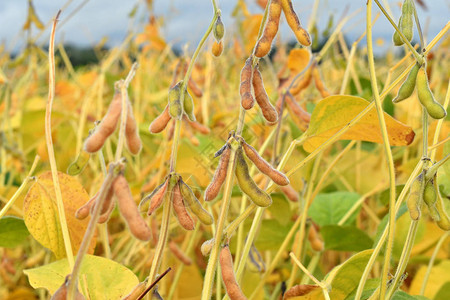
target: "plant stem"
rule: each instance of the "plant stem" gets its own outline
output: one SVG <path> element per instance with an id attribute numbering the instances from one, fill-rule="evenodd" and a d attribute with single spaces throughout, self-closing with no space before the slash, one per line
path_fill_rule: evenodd
<path id="1" fill-rule="evenodd" d="M 73 267 L 67 291 L 67 299 L 70 300 L 75 299 L 75 292 L 78 280 L 78 276 L 81 268 L 82 261 L 84 257 L 87 252 L 93 236 L 94 235 L 96 226 L 105 200 L 112 183 L 117 173 L 116 168 L 123 165 L 120 163 L 114 163 L 110 165 L 109 170 L 104 180 L 99 192 L 94 208 L 94 210 L 85 233 L 77 255 L 75 263 Z"/>
<path id="2" fill-rule="evenodd" d="M 424 277 L 419 295 L 423 296 L 424 294 L 431 271 L 438 253 L 445 240 L 449 237 L 450 233 L 449 231 L 446 231 L 440 238 L 435 248 L 431 257 L 425 274 Z"/>
<path id="3" fill-rule="evenodd" d="M 54 48 L 55 31 L 59 16 L 61 12 L 59 10 L 54 19 L 50 37 L 49 48 L 49 91 L 48 100 L 46 105 L 45 124 L 45 135 L 49 162 L 50 164 L 58 211 L 59 220 L 60 224 L 67 258 L 69 263 L 69 267 L 72 268 L 74 263 L 72 247 L 67 222 L 65 215 L 64 206 L 61 190 L 59 183 L 58 173 L 53 146 L 51 124 L 51 116 L 52 108 L 55 92 L 55 71 Z"/>
<path id="4" fill-rule="evenodd" d="M 368 60 L 372 90 L 375 100 L 379 122 L 383 140 L 383 144 L 387 161 L 389 171 L 390 187 L 389 210 L 390 213 L 389 231 L 385 254 L 383 269 L 380 285 L 380 300 L 384 300 L 386 291 L 387 278 L 390 266 L 390 262 L 395 232 L 395 215 L 394 211 L 395 207 L 395 172 L 392 154 L 390 147 L 390 144 L 385 122 L 383 109 L 378 89 L 374 62 L 372 38 L 372 17 L 371 13 L 372 7 L 372 1 L 368 0 L 367 4 L 366 25 L 367 38 Z"/>
<path id="5" fill-rule="evenodd" d="M 32 175 L 40 159 L 41 158 L 37 155 L 36 155 L 32 165 L 29 172 L 27 176 L 11 198 L 10 199 L 0 211 L 0 218 L 1 218 L 7 213 L 11 206 L 12 206 L 22 193 L 26 187 L 28 183 L 32 178 Z"/>

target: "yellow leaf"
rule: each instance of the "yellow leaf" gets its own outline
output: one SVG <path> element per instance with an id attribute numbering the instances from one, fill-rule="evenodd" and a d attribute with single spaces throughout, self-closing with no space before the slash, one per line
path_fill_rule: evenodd
<path id="1" fill-rule="evenodd" d="M 256 38 L 258 35 L 260 24 L 262 20 L 263 16 L 260 14 L 254 14 L 256 15 L 251 15 L 249 16 L 243 21 L 242 26 L 243 32 L 245 39 L 245 41 L 244 39 L 246 53 L 250 53 L 252 50 L 256 42 Z"/>
<path id="2" fill-rule="evenodd" d="M 66 257 L 66 255 L 58 212 L 53 182 L 51 172 L 47 171 L 39 176 L 36 181 L 31 187 L 24 199 L 24 217 L 25 223 L 32 236 L 40 243 L 51 250 L 58 259 Z M 75 218 L 75 211 L 89 200 L 89 195 L 81 185 L 75 178 L 58 171 L 58 176 L 62 194 L 66 219 L 68 225 L 71 242 L 74 253 L 78 251 L 90 218 L 83 220 L 79 220 Z M 93 253 L 96 240 L 95 235 L 89 248 L 88 253 Z"/>
<path id="3" fill-rule="evenodd" d="M 320 101 L 313 111 L 310 124 L 306 134 L 306 140 L 303 146 L 306 151 L 311 152 L 313 151 L 351 121 L 363 110 L 369 105 L 369 102 L 362 98 L 354 96 L 341 95 L 327 97 Z M 343 140 L 360 140 L 378 143 L 382 143 L 382 138 L 376 108 L 374 107 L 358 122 L 338 139 Z M 396 120 L 384 112 L 389 141 L 391 146 L 403 146 L 408 145 L 413 141 L 415 134 L 412 128 Z"/>
<path id="4" fill-rule="evenodd" d="M 297 74 L 304 70 L 307 66 L 310 60 L 310 54 L 308 50 L 304 49 L 292 49 L 289 54 L 287 62 L 287 66 L 293 74 Z"/>
<path id="5" fill-rule="evenodd" d="M 424 296 L 430 299 L 434 299 L 435 295 L 446 282 L 450 282 L 450 272 L 447 271 L 450 269 L 450 260 L 444 260 L 439 264 L 432 267 L 431 272 L 429 276 L 425 291 Z M 427 265 L 422 265 L 419 269 L 413 279 L 410 287 L 409 294 L 416 295 L 420 294 L 422 283 L 427 269 Z"/>

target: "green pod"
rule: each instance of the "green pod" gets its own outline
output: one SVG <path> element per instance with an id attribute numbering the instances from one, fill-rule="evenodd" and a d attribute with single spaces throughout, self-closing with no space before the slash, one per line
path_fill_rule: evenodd
<path id="1" fill-rule="evenodd" d="M 418 72 L 416 82 L 419 100 L 425 108 L 430 116 L 435 119 L 441 119 L 446 117 L 447 113 L 440 103 L 436 101 L 429 87 L 427 75 L 424 67 L 421 67 Z"/>
<path id="2" fill-rule="evenodd" d="M 440 219 L 440 215 L 436 208 L 437 196 L 433 180 L 430 180 L 426 185 L 424 190 L 423 199 L 425 204 L 427 205 L 430 215 L 434 221 L 438 222 Z"/>
<path id="3" fill-rule="evenodd" d="M 404 43 L 399 33 L 395 29 L 393 36 L 393 41 L 395 46 L 400 46 L 404 44 Z M 397 25 L 397 26 L 401 31 L 401 27 L 400 25 L 402 21 L 402 16 L 400 16 L 399 21 Z"/>
<path id="4" fill-rule="evenodd" d="M 440 220 L 436 222 L 439 227 L 443 230 L 448 231 L 450 230 L 450 219 L 448 215 L 442 198 L 441 197 L 437 188 L 437 186 L 435 186 L 436 196 L 437 194 L 437 200 L 435 205 L 436 209 L 440 216 Z"/>
<path id="5" fill-rule="evenodd" d="M 416 85 L 416 80 L 418 72 L 420 68 L 420 66 L 416 63 L 409 73 L 406 79 L 401 86 L 396 97 L 392 100 L 394 103 L 398 103 L 410 97 L 412 94 Z"/>
<path id="6" fill-rule="evenodd" d="M 424 186 L 423 174 L 420 174 L 413 182 L 410 189 L 410 193 L 406 202 L 410 216 L 412 220 L 417 220 L 420 218 L 421 214 L 421 208 L 423 200 L 423 192 Z"/>
<path id="7" fill-rule="evenodd" d="M 186 88 L 184 91 L 184 102 L 183 100 L 184 111 L 188 117 L 190 121 L 194 122 L 196 119 L 194 112 L 194 104 L 192 96 L 191 96 L 187 90 Z"/>
<path id="8" fill-rule="evenodd" d="M 183 111 L 181 104 L 180 98 L 181 96 L 181 89 L 182 81 L 180 81 L 174 86 L 170 89 L 168 94 L 169 112 L 172 118 L 176 119 L 180 119 L 182 115 Z"/>
<path id="9" fill-rule="evenodd" d="M 402 5 L 402 17 L 400 22 L 400 29 L 403 34 L 409 42 L 412 40 L 413 36 L 413 25 L 414 5 L 412 1 L 413 0 L 405 0 Z"/>
<path id="10" fill-rule="evenodd" d="M 223 22 L 222 23 L 221 18 L 222 17 L 218 16 L 213 28 L 213 33 L 215 38 L 218 42 L 223 38 L 225 30 Z"/>
<path id="11" fill-rule="evenodd" d="M 191 210 L 192 213 L 196 215 L 199 220 L 206 225 L 212 225 L 214 220 L 211 214 L 203 208 L 200 202 L 195 195 L 189 186 L 181 179 L 180 180 L 180 190 L 187 207 Z"/>
<path id="12" fill-rule="evenodd" d="M 236 176 L 239 186 L 244 193 L 257 205 L 261 207 L 266 207 L 272 205 L 272 200 L 270 196 L 264 191 L 259 188 L 250 176 L 248 166 L 245 160 L 243 153 L 242 147 L 240 145 L 236 152 L 236 167 L 235 172 Z"/>
<path id="13" fill-rule="evenodd" d="M 76 160 L 70 164 L 67 170 L 67 173 L 72 176 L 74 176 L 80 174 L 83 170 L 87 164 L 90 158 L 90 153 L 87 152 L 82 149 L 78 156 Z"/>

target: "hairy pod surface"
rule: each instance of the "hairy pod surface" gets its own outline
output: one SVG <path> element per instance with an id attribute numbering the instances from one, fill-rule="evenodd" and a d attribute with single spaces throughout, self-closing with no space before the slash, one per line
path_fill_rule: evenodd
<path id="1" fill-rule="evenodd" d="M 199 220 L 205 225 L 209 225 L 213 224 L 214 220 L 212 216 L 209 212 L 205 210 L 189 186 L 181 179 L 180 180 L 179 184 L 180 186 L 180 190 L 184 200 L 185 200 L 186 204 L 192 213 L 196 215 Z"/>
<path id="2" fill-rule="evenodd" d="M 257 42 L 255 48 L 254 53 L 256 57 L 261 58 L 267 55 L 271 48 L 273 39 L 278 31 L 279 23 L 280 22 L 281 10 L 282 10 L 280 0 L 272 0 L 269 7 L 268 19 L 265 25 L 263 33 L 261 37 Z"/>
<path id="3" fill-rule="evenodd" d="M 192 260 L 182 251 L 174 241 L 170 241 L 168 245 L 170 250 L 174 255 L 176 257 L 185 265 L 190 265 L 192 264 Z"/>
<path id="4" fill-rule="evenodd" d="M 226 291 L 231 300 L 245 300 L 247 299 L 236 280 L 235 275 L 233 268 L 233 262 L 231 253 L 227 244 L 220 251 L 219 259 L 221 270 L 222 279 L 225 286 Z"/>
<path id="5" fill-rule="evenodd" d="M 225 28 L 220 15 L 219 15 L 216 20 L 214 24 L 213 31 L 214 36 L 217 41 L 221 41 L 223 37 L 225 32 Z"/>
<path id="6" fill-rule="evenodd" d="M 196 119 L 194 112 L 194 104 L 192 96 L 191 96 L 187 90 L 186 88 L 184 91 L 184 102 L 183 100 L 184 111 L 186 114 L 189 120 L 193 122 L 197 120 Z"/>
<path id="7" fill-rule="evenodd" d="M 118 202 L 118 206 L 122 216 L 123 216 L 132 234 L 137 238 L 143 241 L 148 241 L 151 237 L 151 231 L 145 221 L 140 214 L 138 209 L 133 199 L 128 183 L 123 175 L 119 175 L 115 180 L 113 184 L 114 194 L 116 195 Z"/>
<path id="8" fill-rule="evenodd" d="M 290 0 L 281 0 L 281 5 L 284 15 L 285 13 L 286 20 L 289 26 L 294 33 L 298 41 L 301 45 L 306 46 L 306 47 L 311 45 L 311 39 L 309 33 L 303 28 L 299 19 L 293 7 L 292 1 Z"/>
<path id="9" fill-rule="evenodd" d="M 85 141 L 84 148 L 86 152 L 90 153 L 94 153 L 101 149 L 104 144 L 106 140 L 115 130 L 117 126 L 118 121 L 121 114 L 122 106 L 121 94 L 120 90 L 116 90 L 112 101 L 105 116 L 95 130 Z"/>
<path id="10" fill-rule="evenodd" d="M 274 168 L 265 160 L 261 157 L 255 149 L 244 141 L 242 141 L 242 146 L 246 155 L 254 164 L 259 170 L 273 180 L 277 185 L 285 186 L 289 184 L 289 179 L 282 173 Z"/>
<path id="11" fill-rule="evenodd" d="M 223 40 L 218 41 L 220 42 L 214 41 L 211 50 L 212 54 L 216 57 L 220 56 L 222 54 L 224 45 L 223 44 Z"/>
<path id="12" fill-rule="evenodd" d="M 140 211 L 142 206 L 143 207 L 146 202 L 150 201 L 149 207 L 147 213 L 148 216 L 152 215 L 154 211 L 155 211 L 161 206 L 164 201 L 167 191 L 169 183 L 169 179 L 167 177 L 164 182 L 158 186 L 148 195 L 144 197 L 141 201 L 139 205 L 139 209 Z"/>
<path id="13" fill-rule="evenodd" d="M 284 294 L 283 299 L 287 299 L 291 298 L 305 295 L 309 293 L 313 290 L 318 288 L 320 287 L 316 285 L 300 284 L 298 285 L 296 285 L 287 290 Z"/>
<path id="14" fill-rule="evenodd" d="M 180 224 L 184 229 L 189 230 L 193 230 L 195 226 L 195 224 L 193 220 L 186 209 L 180 189 L 178 182 L 174 187 L 173 190 L 173 196 L 172 201 L 175 214 Z"/>
<path id="15" fill-rule="evenodd" d="M 230 145 L 226 144 L 226 148 L 223 151 L 218 165 L 214 174 L 213 178 L 211 182 L 208 186 L 205 192 L 205 201 L 210 201 L 217 197 L 218 194 L 226 178 L 229 162 L 231 151 Z"/>
<path id="16" fill-rule="evenodd" d="M 182 115 L 183 111 L 181 104 L 180 97 L 181 99 L 181 89 L 182 81 L 180 81 L 173 87 L 169 89 L 168 97 L 169 111 L 171 117 L 175 119 L 180 119 Z"/>
<path id="17" fill-rule="evenodd" d="M 261 109 L 262 113 L 264 117 L 268 122 L 273 123 L 278 120 L 278 113 L 274 107 L 271 103 L 264 86 L 262 75 L 259 70 L 258 66 L 256 66 L 253 72 L 253 77 L 252 82 L 256 101 Z"/>
<path id="18" fill-rule="evenodd" d="M 399 21 L 401 31 L 408 41 L 411 42 L 411 41 L 413 37 L 413 25 L 414 7 L 413 0 L 404 0 L 403 4 L 402 5 L 402 16 L 400 22 Z"/>
<path id="19" fill-rule="evenodd" d="M 423 199 L 424 181 L 423 174 L 420 174 L 413 182 L 410 189 L 410 193 L 406 202 L 410 216 L 412 220 L 417 220 L 420 218 L 421 214 L 421 210 Z"/>
<path id="20" fill-rule="evenodd" d="M 436 222 L 439 227 L 443 230 L 445 231 L 449 231 L 450 229 L 450 218 L 448 215 L 443 201 L 444 201 L 440 195 L 438 190 L 437 185 L 435 186 L 436 190 L 437 200 L 435 205 L 440 217 L 439 221 Z"/>
<path id="21" fill-rule="evenodd" d="M 153 120 L 149 127 L 149 131 L 152 133 L 158 133 L 164 130 L 171 119 L 171 117 L 169 113 L 169 105 L 166 105 L 166 106 L 163 112 Z"/>
<path id="22" fill-rule="evenodd" d="M 214 246 L 215 240 L 214 238 L 211 239 L 206 241 L 202 243 L 201 248 L 202 249 L 200 249 L 203 256 L 207 256 L 209 255 L 212 248 Z"/>
<path id="23" fill-rule="evenodd" d="M 408 76 L 401 86 L 396 97 L 392 100 L 394 103 L 398 103 L 410 97 L 412 94 L 415 88 L 417 75 L 420 68 L 420 66 L 416 63 L 409 73 Z"/>
<path id="24" fill-rule="evenodd" d="M 235 172 L 236 176 L 239 186 L 244 193 L 257 205 L 261 207 L 266 207 L 272 205 L 272 200 L 270 196 L 264 191 L 259 188 L 250 176 L 247 163 L 245 160 L 243 152 L 242 147 L 239 147 L 236 153 L 236 167 Z"/>
<path id="25" fill-rule="evenodd" d="M 440 220 L 440 216 L 438 211 L 437 210 L 436 206 L 437 198 L 437 194 L 434 186 L 434 182 L 433 179 L 426 183 L 424 190 L 423 199 L 425 204 L 427 205 L 430 215 L 435 222 L 436 220 L 436 222 Z"/>
<path id="26" fill-rule="evenodd" d="M 419 100 L 425 108 L 430 116 L 435 119 L 441 119 L 446 117 L 447 113 L 440 103 L 436 101 L 430 89 L 426 72 L 425 68 L 421 67 L 418 72 L 416 82 Z"/>
<path id="27" fill-rule="evenodd" d="M 400 46 L 404 44 L 404 42 L 401 37 L 399 33 L 395 30 L 393 36 L 393 41 L 395 46 Z M 400 17 L 397 26 L 400 30 L 401 32 L 402 16 L 400 16 Z"/>
<path id="28" fill-rule="evenodd" d="M 255 100 L 252 94 L 251 87 L 252 89 L 252 59 L 250 56 L 246 61 L 244 66 L 241 71 L 240 76 L 240 88 L 241 104 L 243 108 L 247 110 L 252 108 L 254 104 Z"/>
<path id="29" fill-rule="evenodd" d="M 142 147 L 142 143 L 139 134 L 136 120 L 133 113 L 132 107 L 128 99 L 127 103 L 128 107 L 127 112 L 127 118 L 126 123 L 125 134 L 127 145 L 128 150 L 134 155 L 137 155 L 140 151 Z"/>

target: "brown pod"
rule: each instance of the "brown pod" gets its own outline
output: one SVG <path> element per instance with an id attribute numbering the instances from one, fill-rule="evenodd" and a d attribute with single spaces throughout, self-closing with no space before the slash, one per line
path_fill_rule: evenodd
<path id="1" fill-rule="evenodd" d="M 84 148 L 86 152 L 91 153 L 97 152 L 104 144 L 106 140 L 115 130 L 117 126 L 118 121 L 121 114 L 122 106 L 121 91 L 116 89 L 115 94 L 111 103 L 109 107 L 108 111 L 100 123 L 95 130 L 85 141 Z"/>
<path id="2" fill-rule="evenodd" d="M 323 251 L 324 247 L 324 245 L 322 241 L 319 237 L 316 229 L 314 225 L 312 223 L 311 226 L 309 228 L 308 235 L 308 239 L 310 243 L 313 250 L 316 251 L 320 252 Z"/>
<path id="3" fill-rule="evenodd" d="M 127 223 L 130 230 L 133 235 L 137 238 L 141 240 L 146 241 L 151 238 L 151 231 L 145 221 L 140 214 L 138 209 L 133 199 L 128 183 L 123 175 L 119 175 L 115 180 L 113 184 L 114 193 L 117 197 L 119 210 Z"/>
<path id="4" fill-rule="evenodd" d="M 105 212 L 101 213 L 97 222 L 97 223 L 102 224 L 108 221 L 111 215 L 111 214 L 115 207 L 115 203 L 114 201 L 110 201 L 109 204 L 109 206 Z"/>
<path id="5" fill-rule="evenodd" d="M 253 72 L 253 78 L 252 82 L 256 101 L 260 107 L 264 117 L 268 122 L 273 123 L 278 120 L 278 113 L 270 102 L 269 97 L 264 87 L 263 79 L 258 67 L 257 65 Z"/>
<path id="6" fill-rule="evenodd" d="M 65 300 L 67 299 L 68 285 L 69 281 L 68 277 L 71 275 L 68 275 L 65 280 L 65 281 L 55 292 L 50 299 L 53 300 Z M 78 288 L 76 288 L 74 298 L 76 300 L 85 300 L 86 298 L 79 292 Z"/>
<path id="7" fill-rule="evenodd" d="M 252 85 L 252 59 L 250 56 L 246 61 L 244 66 L 241 71 L 240 76 L 240 88 L 241 104 L 243 108 L 247 110 L 252 108 L 254 104 L 255 100 L 253 96 L 251 91 Z"/>
<path id="8" fill-rule="evenodd" d="M 260 171 L 272 179 L 277 185 L 285 186 L 289 184 L 289 180 L 284 174 L 277 170 L 272 167 L 268 162 L 263 159 L 253 147 L 248 144 L 242 139 L 242 145 L 246 155 L 255 165 Z"/>
<path id="9" fill-rule="evenodd" d="M 149 131 L 152 133 L 158 133 L 164 130 L 171 119 L 171 117 L 169 113 L 169 105 L 166 105 L 166 106 L 163 112 L 157 117 L 156 117 L 150 125 L 149 127 Z"/>
<path id="10" fill-rule="evenodd" d="M 182 263 L 186 265 L 190 265 L 192 264 L 192 260 L 180 249 L 174 241 L 170 241 L 168 245 L 170 250 Z"/>
<path id="11" fill-rule="evenodd" d="M 94 206 L 98 193 L 96 193 L 91 199 L 78 209 L 75 213 L 75 217 L 80 220 L 85 219 L 89 214 L 92 207 Z"/>
<path id="12" fill-rule="evenodd" d="M 146 288 L 148 278 L 145 281 L 138 283 L 138 285 L 134 287 L 132 291 L 127 295 L 123 298 L 120 300 L 135 300 L 139 298 L 145 290 Z"/>
<path id="13" fill-rule="evenodd" d="M 287 299 L 295 297 L 302 296 L 308 294 L 312 291 L 320 287 L 317 285 L 300 284 L 292 287 L 285 292 L 283 296 L 283 299 Z"/>
<path id="14" fill-rule="evenodd" d="M 261 58 L 267 55 L 270 51 L 272 42 L 278 30 L 282 7 L 281 6 L 280 0 L 272 0 L 269 7 L 268 19 L 265 25 L 263 33 L 261 37 L 257 42 L 255 48 L 254 53 L 256 57 Z"/>
<path id="15" fill-rule="evenodd" d="M 304 46 L 310 46 L 311 44 L 311 39 L 309 34 L 301 25 L 301 23 L 296 13 L 293 8 L 292 1 L 290 0 L 281 0 L 281 5 L 286 18 L 286 20 L 289 26 L 294 33 L 296 37 L 300 44 Z"/>
<path id="16" fill-rule="evenodd" d="M 198 86 L 196 82 L 190 77 L 188 82 L 188 86 L 194 95 L 199 98 L 203 96 L 203 92 L 202 91 Z"/>
<path id="17" fill-rule="evenodd" d="M 113 199 L 114 193 L 114 191 L 112 187 L 114 183 L 115 182 L 113 182 L 110 187 L 106 194 L 105 198 L 103 202 L 102 208 L 100 211 L 100 215 L 104 214 L 105 213 L 110 209 L 111 203 Z M 90 214 L 93 215 L 96 205 L 92 205 L 90 209 Z M 95 198 L 95 204 L 97 203 L 98 199 L 98 193 L 94 196 Z"/>
<path id="18" fill-rule="evenodd" d="M 127 116 L 125 132 L 126 139 L 127 145 L 128 150 L 134 155 L 138 154 L 140 151 L 142 147 L 142 143 L 140 138 L 137 125 L 136 120 L 133 113 L 131 104 L 128 100 L 127 103 Z"/>
<path id="19" fill-rule="evenodd" d="M 178 182 L 173 189 L 173 196 L 172 200 L 174 211 L 179 222 L 182 227 L 187 230 L 193 230 L 195 226 L 193 219 L 191 217 L 186 209 L 181 193 Z"/>
<path id="20" fill-rule="evenodd" d="M 299 195 L 297 191 L 290 185 L 285 185 L 287 186 L 280 186 L 280 189 L 282 192 L 288 199 L 289 200 L 293 202 L 298 202 L 299 200 Z"/>
<path id="21" fill-rule="evenodd" d="M 296 95 L 300 93 L 303 90 L 308 87 L 312 80 L 312 71 L 313 67 L 311 67 L 307 69 L 299 82 L 289 90 L 292 95 Z"/>
<path id="22" fill-rule="evenodd" d="M 307 112 L 300 106 L 298 104 L 290 95 L 286 95 L 285 100 L 285 101 L 294 114 L 302 121 L 307 124 L 309 124 L 311 119 L 311 114 L 310 114 Z"/>
<path id="23" fill-rule="evenodd" d="M 228 245 L 225 245 L 220 252 L 219 260 L 221 268 L 221 272 L 222 278 L 227 294 L 231 300 L 242 300 L 247 299 L 236 280 L 234 271 L 233 266 L 232 256 Z"/>
<path id="24" fill-rule="evenodd" d="M 231 150 L 228 144 L 226 148 L 222 153 L 220 160 L 215 172 L 213 178 L 211 182 L 208 186 L 205 192 L 205 201 L 210 201 L 216 198 L 226 178 L 229 162 Z"/>
<path id="25" fill-rule="evenodd" d="M 312 71 L 312 76 L 314 79 L 315 84 L 316 88 L 320 93 L 323 98 L 327 97 L 331 95 L 326 88 L 322 79 L 320 75 L 320 73 L 317 67 L 314 67 Z"/>
<path id="26" fill-rule="evenodd" d="M 169 181 L 167 178 L 162 184 L 155 188 L 153 192 L 146 196 L 142 199 L 139 205 L 139 208 L 148 201 L 150 201 L 149 207 L 147 213 L 149 216 L 153 214 L 153 212 L 157 210 L 162 204 L 166 194 L 168 185 L 169 185 Z"/>
<path id="27" fill-rule="evenodd" d="M 202 124 L 197 121 L 193 121 L 189 120 L 185 115 L 184 118 L 189 124 L 193 129 L 200 133 L 204 135 L 209 134 L 211 130 L 206 126 Z"/>

